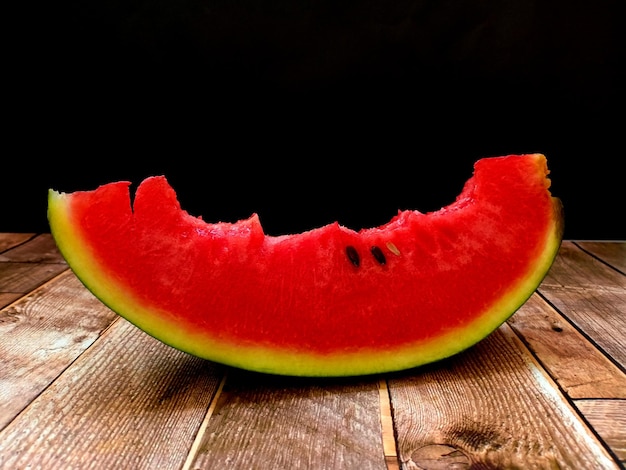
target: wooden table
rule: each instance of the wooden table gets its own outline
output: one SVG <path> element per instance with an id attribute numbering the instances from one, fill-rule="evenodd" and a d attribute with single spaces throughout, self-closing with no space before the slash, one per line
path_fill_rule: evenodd
<path id="1" fill-rule="evenodd" d="M 425 367 L 387 375 L 332 379 L 275 377 L 232 369 L 179 352 L 153 339 L 112 312 L 90 294 L 67 267 L 49 234 L 1 233 L 0 242 L 0 469 L 159 469 L 468 469 L 624 469 L 626 456 L 626 242 L 565 241 L 551 270 L 535 294 L 500 328 L 476 346 L 452 358 Z"/>

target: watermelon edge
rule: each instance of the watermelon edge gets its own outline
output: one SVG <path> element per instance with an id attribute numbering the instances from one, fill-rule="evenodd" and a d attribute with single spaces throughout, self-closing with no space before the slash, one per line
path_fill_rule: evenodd
<path id="1" fill-rule="evenodd" d="M 125 288 L 112 277 L 106 275 L 106 268 L 98 263 L 71 219 L 70 195 L 50 189 L 48 197 L 48 215 L 51 231 L 60 251 L 77 277 L 93 295 L 115 312 L 151 336 L 172 347 L 202 358 L 239 368 L 280 375 L 307 376 L 348 376 L 392 372 L 416 367 L 450 357 L 471 347 L 489 335 L 499 327 L 523 305 L 543 280 L 558 253 L 563 233 L 562 205 L 558 198 L 552 198 L 554 215 L 542 249 L 525 276 L 482 315 L 462 328 L 455 329 L 426 341 L 394 349 L 369 349 L 350 353 L 340 352 L 322 355 L 287 349 L 279 350 L 274 346 L 267 347 L 223 341 L 200 334 L 193 330 L 193 324 L 185 329 L 168 321 L 165 312 L 143 307 Z"/>

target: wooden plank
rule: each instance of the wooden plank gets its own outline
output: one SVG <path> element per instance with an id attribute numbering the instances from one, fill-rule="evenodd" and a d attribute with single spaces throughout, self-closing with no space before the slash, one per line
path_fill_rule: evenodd
<path id="1" fill-rule="evenodd" d="M 51 234 L 41 234 L 24 243 L 3 252 L 0 256 L 0 261 L 6 261 L 28 263 L 65 263 L 64 259 L 60 253 Z"/>
<path id="2" fill-rule="evenodd" d="M 221 377 L 221 369 L 213 363 L 188 355 L 163 344 L 120 318 L 107 330 L 104 335 L 0 433 L 0 467 L 8 469 L 31 468 L 54 469 L 141 469 L 179 470 L 184 462 Z"/>
<path id="3" fill-rule="evenodd" d="M 11 303 L 23 296 L 23 294 L 21 293 L 6 293 L 0 292 L 0 309 L 5 307 Z"/>
<path id="4" fill-rule="evenodd" d="M 586 419 L 594 428 L 610 448 L 622 465 L 626 465 L 626 400 L 575 400 L 574 405 L 582 412 Z"/>
<path id="5" fill-rule="evenodd" d="M 467 351 L 444 361 L 417 370 L 399 374 L 389 381 L 396 426 L 399 453 L 405 469 L 428 468 L 554 468 L 583 470 L 618 469 L 618 465 L 558 390 L 555 384 L 536 362 L 506 323 L 490 336 Z"/>
<path id="6" fill-rule="evenodd" d="M 69 364 L 94 342 L 101 333 L 117 316 L 87 291 L 74 275 L 68 271 L 53 281 L 8 307 L 0 311 L 0 356 L 2 360 L 0 371 L 0 430 L 4 427 L 56 378 Z"/>
<path id="7" fill-rule="evenodd" d="M 25 263 L 0 262 L 0 293 L 24 294 L 28 293 L 63 272 L 69 269 L 66 264 L 47 264 Z"/>
<path id="8" fill-rule="evenodd" d="M 36 236 L 32 234 L 0 234 L 0 240 L 6 247 L 12 246 L 0 254 L 0 294 L 4 294 L 4 299 L 0 298 L 0 307 L 4 307 L 17 298 L 16 294 L 26 294 L 69 268 L 59 252 L 53 238 L 49 233 Z"/>
<path id="9" fill-rule="evenodd" d="M 229 374 L 220 399 L 209 421 L 197 454 L 188 468 L 314 469 L 347 469 L 351 468 L 385 470 L 386 466 L 381 427 L 379 381 L 372 378 L 324 379 L 305 379 L 269 376 L 233 370 Z"/>
<path id="10" fill-rule="evenodd" d="M 43 234 L 33 238 L 23 239 L 22 243 L 0 254 L 0 294 L 13 294 L 14 299 L 16 294 L 26 294 L 69 268 L 58 250 L 55 243 L 50 234 Z M 16 237 L 8 237 L 15 241 Z"/>
<path id="11" fill-rule="evenodd" d="M 626 374 L 622 371 L 544 300 L 535 293 L 508 321 L 511 326 L 524 340 L 553 378 L 571 398 L 626 398 Z"/>
<path id="12" fill-rule="evenodd" d="M 586 251 L 596 256 L 623 273 L 626 274 L 626 242 L 616 242 L 604 241 L 600 242 L 584 241 L 576 242 L 576 244 Z"/>
<path id="13" fill-rule="evenodd" d="M 25 242 L 36 235 L 33 233 L 12 233 L 2 232 L 0 235 L 0 253 L 6 250 Z"/>
<path id="14" fill-rule="evenodd" d="M 564 242 L 554 263 L 538 290 L 541 294 L 609 356 L 620 365 L 621 369 L 626 369 L 626 314 L 626 276 L 613 269 L 586 253 L 571 242 Z"/>

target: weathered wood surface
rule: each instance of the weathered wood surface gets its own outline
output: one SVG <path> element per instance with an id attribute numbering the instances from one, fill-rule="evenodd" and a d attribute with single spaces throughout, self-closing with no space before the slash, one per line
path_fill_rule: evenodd
<path id="1" fill-rule="evenodd" d="M 5 306 L 67 269 L 67 265 L 57 250 L 53 240 L 48 234 L 37 236 L 29 234 L 1 233 L 0 238 L 0 308 Z"/>
<path id="2" fill-rule="evenodd" d="M 595 469 L 624 469 L 626 458 L 626 242 L 565 241 L 550 272 L 535 294 L 499 329 L 479 344 L 452 358 L 422 368 L 373 377 L 318 379 L 275 377 L 232 369 L 181 353 L 153 339 L 110 311 L 86 290 L 60 257 L 49 234 L 1 234 L 0 242 L 0 469 L 176 469 L 187 470 L 225 468 L 268 469 L 441 469 L 446 468 Z"/>
<path id="3" fill-rule="evenodd" d="M 57 281 L 39 289 L 3 310 L 0 316 L 0 356 L 3 362 L 0 367 L 8 372 L 0 374 L 0 427 L 5 425 L 33 400 L 92 344 L 116 317 L 114 313 L 94 298 L 82 285 L 72 273 L 68 272 L 58 277 Z"/>
<path id="4" fill-rule="evenodd" d="M 0 254 L 2 254 L 9 249 L 24 243 L 37 235 L 33 233 L 0 233 Z M 44 237 L 50 241 L 53 241 L 48 237 Z"/>
<path id="5" fill-rule="evenodd" d="M 539 292 L 577 327 L 608 355 L 621 366 L 622 370 L 626 368 L 626 276 L 597 259 L 593 258 L 572 242 L 563 242 L 559 255 L 540 287 Z"/>
<path id="6" fill-rule="evenodd" d="M 233 371 L 228 377 L 204 434 L 191 468 L 226 468 L 231 462 L 240 462 L 254 468 L 256 460 L 260 468 L 340 468 L 381 469 L 385 467 L 379 406 L 378 382 L 367 379 L 310 380 L 293 378 L 280 378 Z"/>
<path id="7" fill-rule="evenodd" d="M 621 243 L 594 242 L 590 241 L 576 242 L 579 247 L 602 260 L 612 267 L 626 274 L 626 244 Z"/>

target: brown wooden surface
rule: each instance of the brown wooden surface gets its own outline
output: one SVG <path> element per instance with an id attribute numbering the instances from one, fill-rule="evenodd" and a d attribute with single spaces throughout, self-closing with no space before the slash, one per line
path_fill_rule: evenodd
<path id="1" fill-rule="evenodd" d="M 265 469 L 543 469 L 625 469 L 626 448 L 626 242 L 565 241 L 550 272 L 532 297 L 498 330 L 472 348 L 445 361 L 411 370 L 381 376 L 329 379 L 275 377 L 233 369 L 187 355 L 162 344 L 120 318 L 91 295 L 68 268 L 48 234 L 0 234 L 0 469 L 177 469 L 186 470 L 228 468 Z"/>

